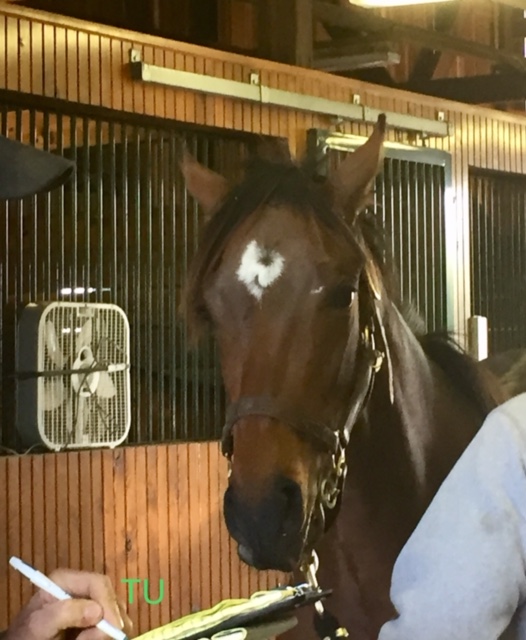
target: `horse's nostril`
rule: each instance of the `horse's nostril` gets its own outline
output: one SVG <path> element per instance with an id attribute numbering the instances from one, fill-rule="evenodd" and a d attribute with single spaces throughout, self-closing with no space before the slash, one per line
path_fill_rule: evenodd
<path id="1" fill-rule="evenodd" d="M 277 482 L 277 488 L 282 519 L 282 524 L 283 528 L 282 535 L 286 535 L 295 531 L 298 527 L 301 521 L 302 505 L 302 498 L 300 486 L 294 481 L 288 478 L 282 477 Z"/>
<path id="2" fill-rule="evenodd" d="M 297 501 L 299 492 L 299 488 L 297 484 L 293 480 L 285 479 L 282 483 L 280 490 L 286 502 L 287 506 L 291 506 Z"/>

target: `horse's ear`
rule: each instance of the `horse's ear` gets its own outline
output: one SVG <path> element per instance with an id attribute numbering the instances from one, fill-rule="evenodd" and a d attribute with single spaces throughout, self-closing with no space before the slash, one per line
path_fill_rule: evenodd
<path id="1" fill-rule="evenodd" d="M 188 190 L 201 206 L 207 216 L 213 211 L 226 196 L 229 190 L 229 186 L 227 180 L 221 175 L 202 165 L 184 148 L 180 164 L 181 170 L 185 179 L 186 186 Z"/>
<path id="2" fill-rule="evenodd" d="M 385 114 L 380 114 L 374 129 L 368 140 L 353 153 L 349 153 L 347 158 L 341 163 L 329 180 L 333 193 L 335 209 L 343 214 L 348 214 L 355 216 L 356 212 L 366 203 L 375 179 L 382 165 L 384 152 L 383 145 L 385 135 L 386 121 Z"/>

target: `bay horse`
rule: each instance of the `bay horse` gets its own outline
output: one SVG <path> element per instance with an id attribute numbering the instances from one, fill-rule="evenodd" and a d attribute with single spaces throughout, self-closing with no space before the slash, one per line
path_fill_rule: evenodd
<path id="1" fill-rule="evenodd" d="M 186 153 L 180 163 L 188 191 L 197 199 L 208 219 L 189 274 L 185 303 L 188 324 L 194 331 L 209 327 L 216 337 L 228 406 L 222 445 L 229 462 L 229 484 L 224 496 L 224 517 L 242 560 L 255 568 L 300 573 L 318 551 L 320 585 L 334 590 L 328 604 L 354 640 L 375 639 L 382 624 L 395 614 L 388 595 L 394 561 L 450 469 L 478 430 L 488 412 L 503 399 L 475 363 L 446 340 L 428 335 L 398 304 L 391 265 L 385 260 L 378 234 L 364 208 L 381 165 L 386 124 L 382 115 L 367 142 L 346 158 L 323 184 L 281 149 L 248 164 L 244 179 L 234 187 Z M 315 638 L 313 627 L 302 619 L 293 637 Z"/>

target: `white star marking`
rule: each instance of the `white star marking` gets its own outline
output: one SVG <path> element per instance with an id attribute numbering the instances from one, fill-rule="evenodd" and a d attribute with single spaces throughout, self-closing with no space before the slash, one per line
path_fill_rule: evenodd
<path id="1" fill-rule="evenodd" d="M 283 256 L 276 251 L 270 251 L 263 248 L 253 239 L 247 246 L 243 254 L 238 268 L 236 274 L 239 280 L 244 283 L 248 290 L 256 299 L 261 300 L 264 290 L 279 278 L 283 271 L 285 262 Z"/>

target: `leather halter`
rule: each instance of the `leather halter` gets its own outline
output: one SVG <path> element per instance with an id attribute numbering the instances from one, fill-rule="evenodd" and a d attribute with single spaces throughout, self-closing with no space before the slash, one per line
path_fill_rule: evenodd
<path id="1" fill-rule="evenodd" d="M 233 447 L 233 440 L 232 431 L 235 424 L 242 418 L 253 416 L 262 416 L 275 419 L 287 425 L 314 443 L 321 450 L 330 454 L 335 455 L 348 444 L 352 430 L 372 391 L 375 374 L 380 370 L 385 354 L 375 348 L 375 334 L 374 327 L 366 326 L 362 332 L 360 349 L 361 355 L 358 369 L 357 382 L 351 397 L 349 413 L 344 425 L 339 430 L 335 430 L 323 423 L 317 422 L 301 415 L 301 412 L 285 406 L 270 396 L 244 396 L 228 407 L 222 438 L 222 453 L 228 458 L 232 457 Z"/>

